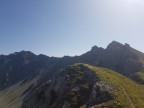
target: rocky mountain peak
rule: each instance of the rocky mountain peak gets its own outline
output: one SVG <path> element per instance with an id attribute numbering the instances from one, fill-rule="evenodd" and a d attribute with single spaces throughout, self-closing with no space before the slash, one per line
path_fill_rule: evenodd
<path id="1" fill-rule="evenodd" d="M 95 46 L 94 45 L 91 49 L 91 51 L 95 51 L 99 49 L 99 47 Z"/>
<path id="2" fill-rule="evenodd" d="M 123 47 L 124 45 L 116 41 L 112 41 L 107 47 L 106 49 L 118 49 Z"/>
<path id="3" fill-rule="evenodd" d="M 35 54 L 29 51 L 25 51 L 23 50 L 19 52 L 15 52 L 15 54 L 19 54 L 26 55 L 33 55 Z"/>
<path id="4" fill-rule="evenodd" d="M 13 56 L 26 57 L 31 57 L 35 56 L 35 54 L 29 51 L 23 51 L 25 50 L 22 51 L 13 53 L 8 56 Z"/>

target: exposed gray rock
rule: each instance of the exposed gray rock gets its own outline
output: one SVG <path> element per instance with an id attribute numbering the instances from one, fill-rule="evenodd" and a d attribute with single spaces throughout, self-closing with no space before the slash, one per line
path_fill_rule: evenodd
<path id="1" fill-rule="evenodd" d="M 112 85 L 104 81 L 99 81 L 101 82 L 96 82 L 93 86 L 93 88 L 89 99 L 90 103 L 95 104 L 93 103 L 97 103 L 97 104 L 105 101 L 111 98 L 112 98 L 110 94 L 109 95 L 110 90 L 114 89 L 113 88 Z"/>
<path id="2" fill-rule="evenodd" d="M 56 75 L 52 80 L 49 86 L 44 85 L 44 87 L 39 88 L 38 92 L 35 92 L 25 103 L 22 108 L 77 108 L 85 104 L 86 104 L 87 107 L 94 106 L 92 105 L 103 103 L 101 102 L 106 102 L 107 100 L 112 99 L 110 92 L 113 88 L 112 85 L 104 81 L 100 81 L 98 75 L 97 77 L 96 73 L 82 65 L 78 68 L 74 66 L 70 66 Z M 27 107 L 27 105 L 30 105 L 30 107 Z"/>

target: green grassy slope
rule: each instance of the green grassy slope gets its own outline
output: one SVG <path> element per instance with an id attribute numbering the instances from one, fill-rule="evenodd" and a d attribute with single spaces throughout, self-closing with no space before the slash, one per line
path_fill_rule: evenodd
<path id="1" fill-rule="evenodd" d="M 95 67 L 85 64 L 83 65 L 91 69 L 92 70 L 99 76 L 100 80 L 103 80 L 113 85 L 114 89 L 110 92 L 115 95 L 115 99 L 113 100 L 111 100 L 107 102 L 100 105 L 96 105 L 95 107 L 97 108 L 101 108 L 101 107 L 103 108 L 104 106 L 108 107 L 109 106 L 111 108 L 144 108 L 144 86 L 142 85 L 140 85 L 136 83 L 130 79 L 127 78 L 115 72 L 108 69 L 103 68 Z"/>
<path id="2" fill-rule="evenodd" d="M 20 108 L 22 104 L 24 98 L 28 92 L 26 92 L 28 88 L 33 86 L 33 84 L 39 79 L 39 75 L 38 77 L 36 77 L 33 79 L 28 80 L 24 82 L 22 81 L 14 85 L 13 85 L 6 89 L 2 91 L 0 91 L 0 108 Z"/>

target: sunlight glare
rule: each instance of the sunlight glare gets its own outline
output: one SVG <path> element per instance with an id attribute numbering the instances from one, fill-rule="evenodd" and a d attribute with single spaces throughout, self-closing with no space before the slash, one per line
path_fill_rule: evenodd
<path id="1" fill-rule="evenodd" d="M 143 2 L 143 0 L 128 0 L 129 3 L 139 3 Z"/>

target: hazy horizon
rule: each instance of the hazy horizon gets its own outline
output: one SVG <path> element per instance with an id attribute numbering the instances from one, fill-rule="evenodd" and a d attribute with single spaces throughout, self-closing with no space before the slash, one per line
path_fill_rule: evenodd
<path id="1" fill-rule="evenodd" d="M 55 0 L 51 1 L 43 0 L 42 1 L 36 0 L 27 0 L 23 1 L 15 0 L 11 1 L 11 0 L 5 1 L 0 1 L 0 47 L 1 51 L 0 54 L 4 54 L 6 55 L 10 53 L 17 52 L 23 50 L 30 51 L 36 54 L 44 54 L 48 56 L 63 57 L 61 56 L 67 55 L 72 56 L 76 55 L 80 55 L 90 50 L 92 46 L 97 45 L 95 46 L 106 48 L 107 45 L 114 40 L 119 42 L 123 44 L 126 43 L 130 44 L 132 47 L 142 52 L 144 52 L 143 42 L 144 38 L 144 0 L 96 0 L 98 1 L 92 0 L 75 0 L 71 1 L 63 0 L 59 1 Z"/>

